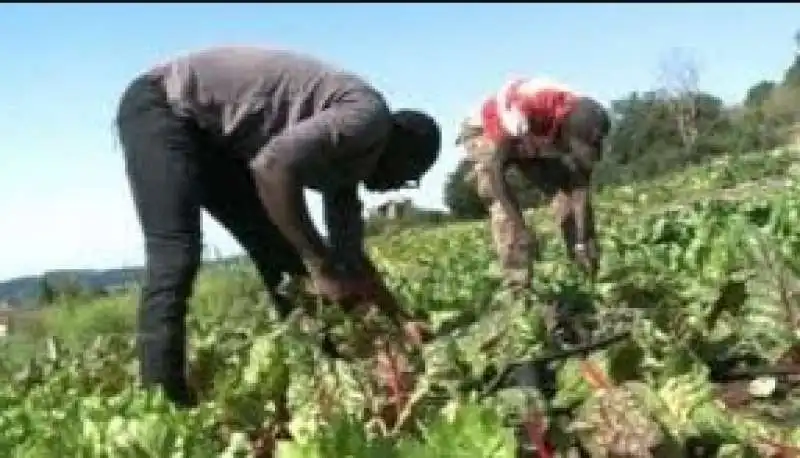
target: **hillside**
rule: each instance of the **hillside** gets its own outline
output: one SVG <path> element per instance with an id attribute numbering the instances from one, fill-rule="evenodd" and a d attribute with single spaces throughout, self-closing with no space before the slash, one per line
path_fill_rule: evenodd
<path id="1" fill-rule="evenodd" d="M 527 218 L 539 228 L 544 244 L 528 303 L 514 303 L 499 292 L 494 259 L 484 221 L 459 223 L 431 229 L 409 229 L 370 239 L 370 249 L 403 304 L 429 321 L 439 336 L 410 358 L 406 374 L 389 362 L 332 360 L 321 353 L 315 340 L 326 328 L 344 351 L 359 355 L 372 344 L 362 335 L 363 325 L 333 309 L 278 325 L 263 300 L 257 279 L 247 263 L 206 267 L 192 302 L 192 379 L 205 403 L 191 412 L 177 412 L 160 398 L 131 389 L 135 369 L 132 344 L 134 301 L 128 293 L 84 303 L 62 303 L 43 312 L 40 321 L 17 327 L 5 351 L 18 357 L 0 361 L 0 448 L 13 456 L 160 456 L 215 457 L 270 456 L 276 431 L 287 430 L 295 440 L 279 442 L 279 457 L 514 457 L 518 442 L 543 443 L 543 427 L 548 427 L 547 441 L 564 457 L 570 448 L 601 457 L 603 451 L 663 457 L 696 456 L 724 457 L 791 456 L 800 445 L 800 392 L 795 381 L 775 369 L 800 362 L 800 306 L 796 295 L 800 278 L 800 149 L 788 149 L 722 158 L 653 181 L 606 189 L 596 199 L 603 256 L 598 280 L 590 285 L 568 265 L 546 208 L 531 212 Z M 632 337 L 583 356 L 560 359 L 551 369 L 542 365 L 538 389 L 508 388 L 493 394 L 486 386 L 513 361 L 543 357 L 571 345 L 547 331 L 553 310 L 562 318 L 559 329 L 583 342 L 600 340 L 627 330 Z M 34 363 L 18 365 L 29 352 L 37 357 Z M 761 375 L 732 376 L 732 369 Z M 510 427 L 521 423 L 519 437 Z"/>
<path id="2" fill-rule="evenodd" d="M 95 269 L 69 269 L 49 271 L 39 275 L 35 275 L 19 277 L 0 282 L 0 303 L 7 301 L 13 304 L 18 304 L 36 300 L 41 292 L 42 282 L 45 278 L 55 287 L 73 284 L 90 292 L 105 291 L 113 291 L 141 281 L 143 273 L 142 267 L 126 267 L 99 270 Z M 206 265 L 210 265 L 240 261 L 240 256 L 229 257 L 205 262 Z"/>
<path id="3" fill-rule="evenodd" d="M 44 277 L 58 285 L 69 282 L 76 281 L 81 287 L 93 290 L 101 290 L 117 288 L 132 282 L 139 282 L 141 275 L 141 268 L 118 268 L 104 270 L 72 269 L 47 272 L 41 275 L 18 277 L 0 283 L 0 302 L 7 301 L 14 303 L 24 302 L 36 299 L 40 293 Z"/>

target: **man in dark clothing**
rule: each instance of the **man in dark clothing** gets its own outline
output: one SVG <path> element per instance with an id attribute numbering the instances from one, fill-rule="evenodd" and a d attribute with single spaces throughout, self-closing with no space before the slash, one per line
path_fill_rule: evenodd
<path id="1" fill-rule="evenodd" d="M 372 191 L 399 189 L 419 180 L 435 161 L 440 149 L 440 131 L 436 122 L 425 113 L 409 110 L 391 112 L 381 94 L 358 76 L 291 52 L 242 47 L 208 49 L 163 63 L 137 77 L 126 89 L 119 104 L 117 123 L 133 198 L 146 240 L 146 276 L 138 318 L 141 376 L 145 385 L 161 385 L 171 399 L 183 405 L 194 402 L 185 380 L 185 308 L 201 258 L 201 207 L 228 229 L 251 257 L 284 317 L 290 305 L 272 293 L 285 274 L 310 275 L 319 294 L 335 301 L 380 301 L 387 293 L 364 251 L 362 209 L 356 188 L 361 181 Z M 325 243 L 311 222 L 303 196 L 304 187 L 322 193 L 329 243 Z"/>

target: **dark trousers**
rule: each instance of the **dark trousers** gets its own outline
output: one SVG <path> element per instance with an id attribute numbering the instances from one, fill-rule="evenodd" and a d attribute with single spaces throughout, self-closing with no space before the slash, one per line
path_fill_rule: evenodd
<path id="1" fill-rule="evenodd" d="M 224 145 L 189 120 L 177 117 L 167 104 L 165 93 L 156 81 L 141 76 L 127 88 L 121 99 L 117 121 L 132 196 L 145 239 L 146 271 L 138 314 L 138 342 L 142 381 L 146 385 L 160 385 L 176 403 L 192 403 L 185 377 L 186 351 L 186 318 L 187 304 L 202 257 L 201 208 L 205 210 L 232 234 L 253 261 L 270 293 L 280 282 L 284 272 L 294 274 L 306 272 L 295 251 L 272 223 L 260 201 L 249 169 L 245 161 L 232 151 L 233 145 Z M 288 304 L 273 296 L 284 315 L 288 312 Z"/>

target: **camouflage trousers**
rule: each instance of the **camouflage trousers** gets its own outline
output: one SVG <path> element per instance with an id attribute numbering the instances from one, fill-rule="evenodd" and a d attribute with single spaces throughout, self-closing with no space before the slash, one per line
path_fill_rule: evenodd
<path id="1" fill-rule="evenodd" d="M 513 289 L 526 289 L 530 286 L 531 278 L 531 263 L 534 257 L 532 251 L 535 238 L 532 232 L 525 226 L 519 227 L 500 206 L 499 203 L 493 203 L 490 207 L 490 224 L 493 242 L 496 251 L 502 268 L 506 284 Z"/>
<path id="2" fill-rule="evenodd" d="M 531 276 L 531 263 L 533 259 L 536 238 L 534 233 L 521 222 L 521 212 L 515 207 L 516 214 L 509 212 L 496 197 L 497 190 L 491 189 L 490 164 L 488 154 L 474 155 L 470 158 L 473 162 L 473 168 L 466 178 L 475 187 L 478 194 L 488 203 L 490 229 L 494 247 L 499 259 L 506 285 L 514 290 L 524 290 L 530 286 Z"/>

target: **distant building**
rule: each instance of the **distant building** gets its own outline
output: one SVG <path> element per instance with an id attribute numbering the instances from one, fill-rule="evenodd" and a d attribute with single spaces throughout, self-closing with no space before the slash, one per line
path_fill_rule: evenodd
<path id="1" fill-rule="evenodd" d="M 368 216 L 372 218 L 377 217 L 383 218 L 391 220 L 399 219 L 406 215 L 408 211 L 413 209 L 413 203 L 411 199 L 406 198 L 399 200 L 391 200 L 373 208 L 370 210 Z"/>
<path id="2" fill-rule="evenodd" d="M 10 306 L 7 302 L 0 302 L 0 338 L 5 337 L 10 333 L 11 329 L 11 314 L 12 310 Z"/>
<path id="3" fill-rule="evenodd" d="M 789 135 L 790 143 L 796 145 L 800 145 L 800 121 L 789 128 Z"/>
<path id="4" fill-rule="evenodd" d="M 13 333 L 15 328 L 20 325 L 24 326 L 25 320 L 31 319 L 35 319 L 39 311 L 38 309 L 26 309 L 13 306 L 13 303 L 6 301 L 0 301 L 0 339 Z"/>

